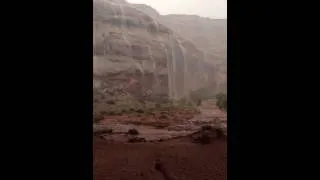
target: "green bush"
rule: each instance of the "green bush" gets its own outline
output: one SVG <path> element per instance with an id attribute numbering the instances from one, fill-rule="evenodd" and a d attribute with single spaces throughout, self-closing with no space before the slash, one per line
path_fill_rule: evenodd
<path id="1" fill-rule="evenodd" d="M 221 93 L 219 93 L 216 97 L 217 101 L 216 103 L 217 107 L 223 110 L 227 111 L 227 94 Z"/>

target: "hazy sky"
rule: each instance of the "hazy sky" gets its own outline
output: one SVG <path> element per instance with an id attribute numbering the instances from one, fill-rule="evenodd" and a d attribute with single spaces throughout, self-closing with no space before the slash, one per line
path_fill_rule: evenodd
<path id="1" fill-rule="evenodd" d="M 155 9 L 161 14 L 163 15 L 168 14 L 195 14 L 200 16 L 220 19 L 225 18 L 227 18 L 227 0 L 126 0 L 131 3 L 136 3 L 149 5 Z"/>

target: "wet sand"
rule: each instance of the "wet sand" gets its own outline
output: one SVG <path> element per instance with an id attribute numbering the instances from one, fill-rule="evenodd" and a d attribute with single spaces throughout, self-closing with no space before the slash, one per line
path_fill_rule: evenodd
<path id="1" fill-rule="evenodd" d="M 177 179 L 182 180 L 227 180 L 227 144 L 226 140 L 218 140 L 211 144 L 207 145 L 195 144 L 186 139 L 182 139 L 164 142 L 152 143 L 139 143 L 135 144 L 123 143 L 116 143 L 108 144 L 106 141 L 95 138 L 94 141 L 94 170 L 95 180 L 161 180 L 163 179 L 162 175 L 153 168 L 154 162 L 159 157 L 164 163 L 166 167 Z"/>

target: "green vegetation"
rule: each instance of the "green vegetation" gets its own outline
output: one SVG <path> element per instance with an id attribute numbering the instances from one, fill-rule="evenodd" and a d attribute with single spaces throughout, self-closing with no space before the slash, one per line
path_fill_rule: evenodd
<path id="1" fill-rule="evenodd" d="M 147 99 L 138 99 L 131 95 L 117 96 L 112 96 L 112 98 L 109 94 L 102 92 L 98 91 L 93 94 L 94 98 L 93 109 L 95 114 L 106 116 L 119 116 L 123 115 L 130 114 L 141 117 L 145 114 L 149 114 L 153 115 L 153 112 L 158 111 L 162 112 L 166 112 L 167 116 L 162 116 L 161 119 L 167 119 L 168 114 L 174 111 L 185 109 L 196 110 L 197 104 L 201 104 L 201 100 L 194 101 L 188 97 L 178 100 L 174 100 L 168 99 L 168 97 L 163 95 L 154 97 Z M 98 117 L 95 119 L 99 119 Z"/>
<path id="2" fill-rule="evenodd" d="M 216 95 L 217 102 L 216 103 L 217 107 L 218 107 L 223 110 L 227 111 L 227 94 L 222 93 L 218 93 L 220 94 Z"/>
<path id="3" fill-rule="evenodd" d="M 197 102 L 197 104 L 199 104 L 199 100 L 201 105 L 201 101 L 215 98 L 215 94 L 211 87 L 205 87 L 200 89 L 199 89 L 191 92 L 190 95 L 190 99 L 195 102 Z"/>

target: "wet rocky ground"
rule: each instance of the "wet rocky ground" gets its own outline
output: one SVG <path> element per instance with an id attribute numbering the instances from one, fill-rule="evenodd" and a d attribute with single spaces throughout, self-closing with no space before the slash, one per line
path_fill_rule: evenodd
<path id="1" fill-rule="evenodd" d="M 226 135 L 226 114 L 215 107 L 213 102 L 209 102 L 203 103 L 197 111 L 187 109 L 169 112 L 160 111 L 153 114 L 143 113 L 138 113 L 118 115 L 106 115 L 102 121 L 94 125 L 94 131 L 97 135 L 94 138 L 94 161 L 93 163 L 95 180 L 159 180 L 164 179 L 161 173 L 154 169 L 154 164 L 156 159 L 161 159 L 166 167 L 177 180 L 227 180 L 227 145 L 226 138 L 217 138 L 216 134 L 212 131 L 199 131 L 202 133 L 195 133 L 205 126 L 208 127 L 217 127 L 223 130 Z M 130 143 L 128 140 L 133 138 L 142 138 L 145 140 L 138 143 Z M 195 143 L 195 141 L 202 141 L 208 139 L 215 139 L 209 143 Z M 135 129 L 139 133 L 134 135 L 127 132 L 131 129 Z M 165 114 L 166 118 L 159 118 Z"/>
<path id="2" fill-rule="evenodd" d="M 110 129 L 113 133 L 100 133 L 99 135 L 104 137 L 105 139 L 115 141 L 128 141 L 126 140 L 132 136 L 128 136 L 127 133 L 130 129 L 136 129 L 139 133 L 137 137 L 145 138 L 147 141 L 173 138 L 190 134 L 200 130 L 202 126 L 208 125 L 220 128 L 226 133 L 226 125 L 227 120 L 226 113 L 217 108 L 214 101 L 208 101 L 203 103 L 197 110 L 188 108 L 171 111 L 159 111 L 139 113 L 135 113 L 119 115 L 106 115 L 98 124 L 94 124 L 94 132 L 103 132 Z"/>

